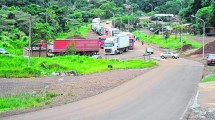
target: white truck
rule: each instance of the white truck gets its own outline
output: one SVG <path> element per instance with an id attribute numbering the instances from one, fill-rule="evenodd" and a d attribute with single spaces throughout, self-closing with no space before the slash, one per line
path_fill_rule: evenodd
<path id="1" fill-rule="evenodd" d="M 108 33 L 109 31 L 108 35 L 111 36 L 115 36 L 115 35 L 120 33 L 119 29 L 117 28 L 113 28 L 109 29 Z"/>
<path id="2" fill-rule="evenodd" d="M 117 34 L 113 37 L 107 38 L 105 41 L 104 45 L 104 49 L 105 55 L 108 54 L 119 54 L 117 53 L 122 54 L 123 52 L 127 52 L 129 48 L 129 35 L 121 34 Z"/>
<path id="3" fill-rule="evenodd" d="M 95 31 L 97 26 L 101 25 L 100 24 L 100 18 L 95 18 L 92 20 L 92 24 L 91 27 L 92 31 Z"/>

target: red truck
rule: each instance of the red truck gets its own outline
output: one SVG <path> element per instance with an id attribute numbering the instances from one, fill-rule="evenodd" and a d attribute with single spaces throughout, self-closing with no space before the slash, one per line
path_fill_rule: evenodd
<path id="1" fill-rule="evenodd" d="M 97 39 L 65 39 L 61 40 L 54 40 L 53 44 L 53 48 L 52 53 L 55 54 L 59 54 L 63 53 L 63 55 L 66 51 L 68 47 L 68 46 L 72 44 L 74 46 L 76 53 L 76 54 L 85 55 L 93 55 L 98 53 L 100 48 L 100 41 Z"/>
<path id="2" fill-rule="evenodd" d="M 100 44 L 100 48 L 104 48 L 104 43 L 107 37 L 108 39 L 109 37 L 109 35 L 101 35 L 103 36 L 99 36 Z"/>

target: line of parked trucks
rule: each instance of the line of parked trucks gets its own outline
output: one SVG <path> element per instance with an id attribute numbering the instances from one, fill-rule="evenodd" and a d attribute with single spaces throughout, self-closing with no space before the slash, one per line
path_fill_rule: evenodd
<path id="1" fill-rule="evenodd" d="M 66 53 L 68 48 L 68 47 L 73 46 L 77 54 L 84 55 L 93 55 L 98 53 L 100 49 L 104 49 L 105 54 L 121 54 L 130 50 L 134 49 L 134 40 L 135 38 L 132 33 L 126 32 L 120 32 L 119 29 L 110 27 L 100 26 L 100 18 L 95 18 L 92 20 L 92 24 L 91 27 L 92 31 L 101 36 L 98 37 L 100 38 L 92 39 L 66 39 L 54 40 L 52 47 L 47 46 L 46 46 L 45 42 L 43 45 L 42 43 L 42 47 L 47 48 L 49 52 L 55 54 Z"/>

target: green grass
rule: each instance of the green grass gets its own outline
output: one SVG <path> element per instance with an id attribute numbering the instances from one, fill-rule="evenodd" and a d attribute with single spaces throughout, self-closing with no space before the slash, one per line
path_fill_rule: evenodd
<path id="1" fill-rule="evenodd" d="M 209 76 L 211 77 L 207 77 L 201 80 L 201 82 L 208 82 L 215 81 L 215 76 Z"/>
<path id="2" fill-rule="evenodd" d="M 151 43 L 159 45 L 159 47 L 167 49 L 177 50 L 178 49 L 181 47 L 180 41 L 180 37 L 178 36 L 176 40 L 174 35 L 171 35 L 167 40 L 163 40 L 162 35 L 148 36 L 148 37 L 145 35 L 140 31 L 136 31 L 132 33 L 135 35 L 135 36 L 140 38 L 140 40 L 144 40 L 144 42 L 149 43 Z M 192 40 L 186 39 L 188 38 L 183 37 L 183 45 L 187 44 L 191 44 L 192 45 L 192 49 L 200 48 L 201 46 L 202 45 L 197 42 Z"/>
<path id="3" fill-rule="evenodd" d="M 2 112 L 15 109 L 23 109 L 33 107 L 38 107 L 43 105 L 44 104 L 51 104 L 52 100 L 51 100 L 52 98 L 60 95 L 61 94 L 56 93 L 48 92 L 44 95 L 28 94 L 23 94 L 10 96 L 4 97 L 0 97 L 0 112 Z"/>
<path id="4" fill-rule="evenodd" d="M 29 67 L 27 66 L 28 60 L 27 58 L 22 57 L 12 56 L 0 55 L 0 77 L 34 77 L 46 75 L 49 75 L 53 72 L 71 71 L 72 70 L 76 72 L 78 74 L 86 74 L 105 71 L 109 70 L 108 65 L 112 65 L 114 67 L 111 69 L 120 69 L 135 68 L 139 68 L 152 67 L 156 65 L 156 62 L 152 61 L 144 62 L 143 60 L 137 59 L 120 61 L 111 59 L 95 59 L 90 57 L 84 56 L 59 56 L 51 58 L 31 58 L 31 66 Z M 47 68 L 46 68 L 41 64 L 45 64 Z"/>

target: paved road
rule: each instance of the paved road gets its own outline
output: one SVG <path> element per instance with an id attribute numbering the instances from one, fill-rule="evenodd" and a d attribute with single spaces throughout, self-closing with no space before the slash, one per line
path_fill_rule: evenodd
<path id="1" fill-rule="evenodd" d="M 8 117 L 10 118 L 1 118 L 8 120 L 27 120 L 25 119 L 34 120 L 177 120 L 181 117 L 185 110 L 192 96 L 194 96 L 195 92 L 197 88 L 197 84 L 201 77 L 203 68 L 203 65 L 199 63 L 183 59 L 176 60 L 169 60 L 165 62 L 162 62 L 160 66 L 124 84 L 113 89 L 96 96 L 85 99 L 80 101 L 65 105 L 39 111 Z"/>

